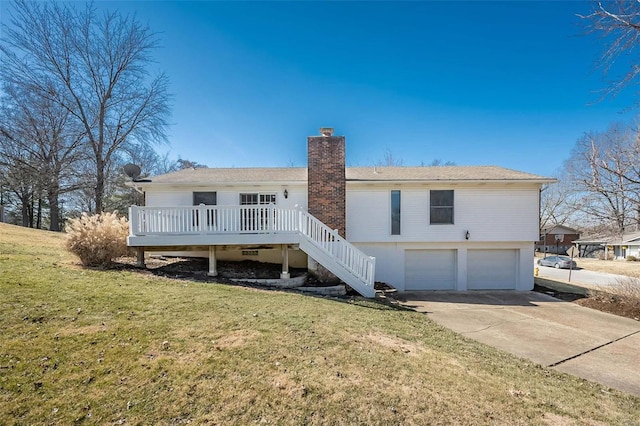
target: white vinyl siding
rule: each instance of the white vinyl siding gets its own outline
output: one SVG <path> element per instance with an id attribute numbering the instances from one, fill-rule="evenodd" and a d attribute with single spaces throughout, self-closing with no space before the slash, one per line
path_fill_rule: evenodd
<path id="1" fill-rule="evenodd" d="M 352 242 L 463 242 L 466 231 L 470 232 L 470 242 L 486 242 L 535 241 L 539 238 L 538 221 L 538 207 L 539 193 L 537 188 L 526 189 L 484 188 L 458 188 L 454 190 L 455 202 L 455 223 L 448 225 L 431 225 L 429 219 L 430 205 L 429 188 L 402 188 L 402 216 L 401 235 L 390 235 L 390 218 L 391 212 L 389 191 L 395 188 L 391 186 L 383 189 L 355 189 L 347 191 L 347 239 Z"/>
<path id="2" fill-rule="evenodd" d="M 454 290 L 456 286 L 456 250 L 405 250 L 405 290 Z"/>
<path id="3" fill-rule="evenodd" d="M 347 240 L 352 241 L 386 241 L 390 240 L 390 230 L 389 226 L 390 218 L 390 198 L 388 190 L 377 190 L 373 191 L 365 190 L 348 190 L 346 200 L 346 216 L 347 224 L 346 228 Z"/>
<path id="4" fill-rule="evenodd" d="M 467 288 L 470 290 L 492 290 L 515 289 L 517 284 L 518 258 L 518 250 L 486 250 L 468 250 L 467 257 Z"/>
<path id="5" fill-rule="evenodd" d="M 189 206 L 193 204 L 193 192 L 189 190 L 187 191 L 147 191 L 145 194 L 145 204 L 148 206 Z"/>

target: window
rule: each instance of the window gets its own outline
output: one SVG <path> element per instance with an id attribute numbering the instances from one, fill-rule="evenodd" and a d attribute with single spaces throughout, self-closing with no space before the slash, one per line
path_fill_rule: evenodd
<path id="1" fill-rule="evenodd" d="M 430 190 L 430 224 L 454 224 L 454 216 L 453 212 L 454 208 L 454 190 Z"/>
<path id="2" fill-rule="evenodd" d="M 246 231 L 255 231 L 267 229 L 269 226 L 269 222 L 268 218 L 269 214 L 268 209 L 260 207 L 261 208 L 249 208 L 241 210 L 241 230 Z M 251 206 L 258 205 L 262 206 L 271 205 L 275 205 L 276 201 L 276 193 L 240 193 L 240 206 Z"/>
<path id="3" fill-rule="evenodd" d="M 240 205 L 263 205 L 276 204 L 276 194 L 270 193 L 240 193 Z"/>
<path id="4" fill-rule="evenodd" d="M 217 192 L 193 192 L 193 205 L 198 205 L 202 204 L 209 205 L 217 205 Z"/>
<path id="5" fill-rule="evenodd" d="M 193 205 L 197 206 L 201 204 L 208 205 L 217 205 L 217 192 L 193 192 Z M 207 226 L 212 226 L 215 222 L 215 211 L 207 210 L 206 215 L 206 220 Z M 195 226 L 199 226 L 199 211 L 194 211 L 193 222 Z"/>
<path id="6" fill-rule="evenodd" d="M 400 235 L 401 231 L 401 194 L 399 190 L 391 190 L 391 235 Z"/>

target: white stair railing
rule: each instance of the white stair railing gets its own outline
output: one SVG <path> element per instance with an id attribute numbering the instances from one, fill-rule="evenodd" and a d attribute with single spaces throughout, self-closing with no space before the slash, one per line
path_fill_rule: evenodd
<path id="1" fill-rule="evenodd" d="M 364 296 L 371 297 L 375 295 L 374 285 L 375 271 L 375 258 L 368 256 L 339 235 L 336 230 L 332 230 L 322 222 L 304 210 L 298 207 L 299 221 L 298 230 L 301 236 L 316 247 L 320 252 L 325 254 L 329 261 L 335 262 L 335 266 L 328 264 L 326 259 L 314 259 L 324 266 Z M 348 275 L 343 274 L 341 270 L 347 271 Z"/>

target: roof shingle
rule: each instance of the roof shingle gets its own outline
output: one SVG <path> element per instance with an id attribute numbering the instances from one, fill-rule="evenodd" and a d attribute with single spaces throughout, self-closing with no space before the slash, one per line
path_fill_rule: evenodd
<path id="1" fill-rule="evenodd" d="M 349 167 L 345 169 L 347 181 L 379 182 L 390 181 L 398 182 L 461 181 L 496 181 L 553 182 L 555 179 L 495 166 L 440 166 L 418 167 L 379 167 Z M 151 184 L 200 184 L 221 183 L 278 183 L 285 182 L 292 183 L 297 182 L 304 183 L 307 179 L 307 168 L 199 168 L 187 169 L 152 177 Z"/>

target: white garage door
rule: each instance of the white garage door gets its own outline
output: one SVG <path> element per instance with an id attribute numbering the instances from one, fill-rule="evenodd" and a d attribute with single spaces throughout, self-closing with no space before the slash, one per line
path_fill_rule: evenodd
<path id="1" fill-rule="evenodd" d="M 454 290 L 456 281 L 456 250 L 405 250 L 405 290 Z"/>
<path id="2" fill-rule="evenodd" d="M 504 250 L 468 250 L 468 258 L 467 281 L 469 290 L 515 289 L 517 281 L 517 265 L 518 259 L 517 250 L 506 249 Z"/>

